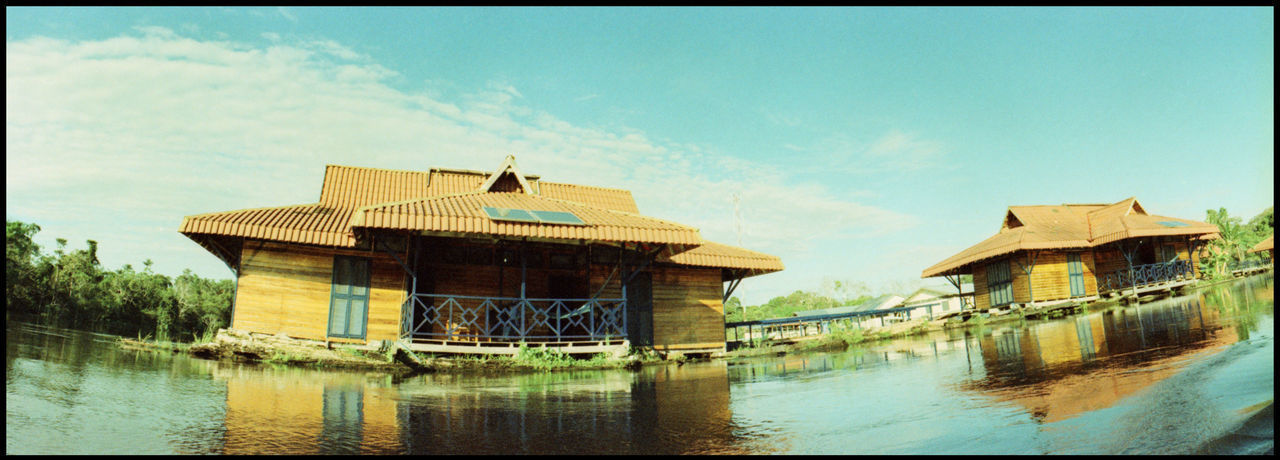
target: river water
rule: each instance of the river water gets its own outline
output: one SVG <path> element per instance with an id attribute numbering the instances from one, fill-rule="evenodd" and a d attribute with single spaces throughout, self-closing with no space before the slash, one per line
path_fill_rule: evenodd
<path id="1" fill-rule="evenodd" d="M 837 353 L 820 352 L 647 367 L 639 371 L 586 371 L 512 375 L 426 374 L 399 379 L 375 373 L 343 372 L 208 361 L 182 355 L 118 349 L 113 336 L 43 327 L 14 321 L 6 322 L 6 454 L 417 454 L 584 453 L 695 454 L 1112 454 L 1273 453 L 1274 344 L 1273 277 L 1267 274 L 1161 301 L 1052 320 L 1032 321 L 906 338 Z"/>

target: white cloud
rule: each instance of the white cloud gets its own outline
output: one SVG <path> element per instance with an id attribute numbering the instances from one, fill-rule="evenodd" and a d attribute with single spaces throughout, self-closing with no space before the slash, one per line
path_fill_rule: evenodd
<path id="1" fill-rule="evenodd" d="M 943 147 L 941 143 L 934 141 L 920 140 L 913 136 L 896 131 L 891 131 L 873 143 L 867 150 L 866 155 L 872 157 L 890 159 L 890 164 L 896 167 L 907 169 L 918 169 L 934 165 L 942 153 Z"/>
<path id="2" fill-rule="evenodd" d="M 954 168 L 945 162 L 946 146 L 942 142 L 920 138 L 916 135 L 895 130 L 891 130 L 869 142 L 845 133 L 835 133 L 820 139 L 807 148 L 788 144 L 785 148 L 792 150 L 802 150 L 821 153 L 821 158 L 811 163 L 811 167 L 804 172 L 815 173 L 842 172 L 867 175 L 891 173 L 909 173 L 923 169 L 944 168 Z"/>
<path id="3" fill-rule="evenodd" d="M 274 43 L 261 47 L 224 41 L 198 41 L 158 28 L 144 28 L 142 35 L 78 42 L 41 38 L 6 43 L 6 204 L 10 215 L 36 221 L 46 228 L 42 236 L 100 240 L 104 265 L 113 268 L 151 256 L 162 272 L 177 273 L 188 266 L 207 276 L 227 276 L 224 266 L 176 231 L 183 215 L 316 201 L 325 163 L 422 170 L 433 166 L 488 170 L 514 152 L 524 170 L 553 181 L 631 189 L 643 213 L 699 227 L 707 238 L 732 244 L 737 242 L 731 193 L 740 193 L 744 246 L 790 259 L 811 256 L 832 240 L 867 238 L 916 224 L 912 217 L 851 201 L 848 196 L 813 184 L 799 184 L 772 167 L 715 153 L 715 148 L 658 140 L 643 132 L 578 126 L 526 105 L 515 86 L 500 80 L 451 100 L 393 89 L 385 81 L 399 74 L 334 41 L 288 43 L 263 35 Z M 925 157 L 937 146 L 901 135 L 877 142 L 868 155 L 903 151 Z M 801 270 L 765 285 L 807 275 Z"/>

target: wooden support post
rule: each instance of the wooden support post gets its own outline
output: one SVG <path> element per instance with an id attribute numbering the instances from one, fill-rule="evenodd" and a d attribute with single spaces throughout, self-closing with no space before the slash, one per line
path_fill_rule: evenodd
<path id="1" fill-rule="evenodd" d="M 520 322 L 517 332 L 522 340 L 526 326 L 525 311 L 527 264 L 527 250 L 526 252 L 527 241 L 521 241 L 520 246 L 521 272 L 520 293 L 520 302 L 517 304 L 520 312 Z"/>
<path id="2" fill-rule="evenodd" d="M 741 276 L 730 280 L 727 288 L 723 296 L 722 303 L 726 303 L 731 296 L 733 292 L 740 283 L 743 278 Z M 730 276 L 733 276 L 739 274 L 734 271 L 730 270 Z M 744 318 L 745 321 L 745 315 Z"/>
<path id="3" fill-rule="evenodd" d="M 1137 248 L 1141 245 L 1141 240 L 1138 240 L 1131 250 L 1126 250 L 1122 240 L 1118 245 L 1122 253 L 1126 260 L 1130 277 L 1130 281 L 1135 302 L 1137 297 L 1135 274 L 1133 268 L 1133 258 L 1136 253 Z"/>
<path id="4" fill-rule="evenodd" d="M 388 247 L 383 242 L 381 238 L 374 237 L 373 239 L 380 248 L 385 252 L 392 256 L 396 262 L 400 265 L 405 272 L 415 277 L 416 279 L 416 274 L 399 258 L 397 254 Z"/>
<path id="5" fill-rule="evenodd" d="M 964 311 L 964 300 L 961 279 L 961 274 L 956 274 L 953 281 L 950 274 L 945 278 L 954 285 L 957 289 L 957 300 L 960 306 L 960 311 Z"/>
<path id="6" fill-rule="evenodd" d="M 1028 251 L 1028 265 L 1025 266 L 1015 258 L 1014 260 L 1024 272 L 1027 276 L 1028 290 L 1029 296 L 1028 305 L 1034 302 L 1033 288 L 1032 287 L 1033 283 L 1031 277 L 1035 263 L 1035 259 L 1038 255 L 1038 251 Z"/>
<path id="7" fill-rule="evenodd" d="M 408 244 L 407 244 L 411 249 L 413 264 L 414 269 L 418 268 L 421 249 L 414 244 L 413 243 L 418 240 L 411 238 Z M 411 295 L 415 295 L 417 292 L 417 285 L 418 277 L 415 272 L 412 277 Z"/>
<path id="8" fill-rule="evenodd" d="M 1194 279 L 1198 277 L 1196 271 L 1194 259 L 1194 236 L 1188 236 L 1187 245 L 1188 243 L 1188 263 L 1191 269 L 1191 278 Z"/>

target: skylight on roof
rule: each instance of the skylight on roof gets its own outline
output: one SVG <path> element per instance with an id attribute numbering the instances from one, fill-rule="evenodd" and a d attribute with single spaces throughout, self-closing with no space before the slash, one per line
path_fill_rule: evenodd
<path id="1" fill-rule="evenodd" d="M 1187 227 L 1190 225 L 1184 222 L 1170 221 L 1159 221 L 1157 223 L 1163 226 L 1168 227 Z"/>
<path id="2" fill-rule="evenodd" d="M 549 223 L 569 225 L 585 225 L 585 222 L 570 212 L 544 211 L 531 210 L 530 212 L 543 223 Z"/>
<path id="3" fill-rule="evenodd" d="M 482 209 L 491 220 L 536 223 L 586 226 L 585 222 L 572 213 L 568 212 L 533 210 L 503 208 L 486 206 Z"/>
<path id="4" fill-rule="evenodd" d="M 500 208 L 485 206 L 483 209 L 488 217 L 493 220 L 499 220 L 521 222 L 538 222 L 540 221 L 526 210 L 518 209 Z"/>

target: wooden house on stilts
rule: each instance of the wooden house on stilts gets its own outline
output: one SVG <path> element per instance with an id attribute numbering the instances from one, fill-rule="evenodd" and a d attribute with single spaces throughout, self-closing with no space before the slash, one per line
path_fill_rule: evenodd
<path id="1" fill-rule="evenodd" d="M 1135 294 L 1156 289 L 1167 289 L 1193 282 L 1200 276 L 1198 251 L 1203 241 L 1218 238 L 1217 226 L 1203 222 L 1148 214 L 1135 197 L 1111 204 L 1072 204 L 1037 206 L 1009 206 L 997 234 L 924 270 L 921 278 L 944 276 L 957 287 L 962 274 L 972 274 L 976 309 L 980 311 L 1014 305 L 1038 305 L 1067 301 L 1091 301 L 1103 296 Z"/>
<path id="2" fill-rule="evenodd" d="M 231 328 L 308 339 L 362 344 L 400 339 L 418 351 L 450 353 L 515 353 L 517 344 L 558 348 L 570 353 L 593 353 L 635 346 L 663 352 L 706 353 L 724 351 L 723 302 L 741 279 L 783 269 L 778 257 L 702 240 L 697 228 L 642 215 L 628 190 L 548 182 L 521 172 L 510 156 L 493 172 L 433 168 L 428 171 L 404 171 L 328 165 L 317 203 L 186 216 L 179 231 L 222 259 L 238 277 Z"/>

